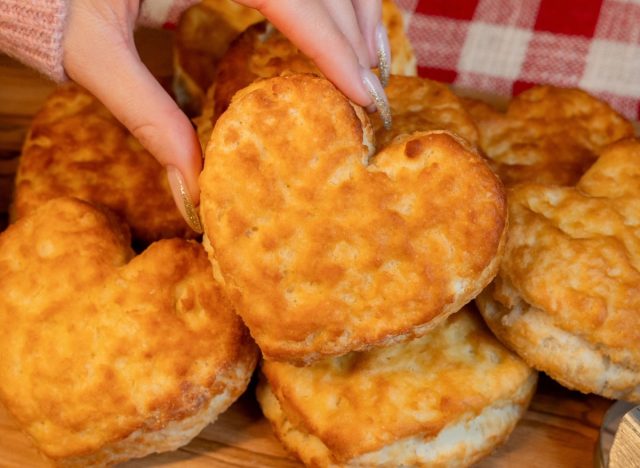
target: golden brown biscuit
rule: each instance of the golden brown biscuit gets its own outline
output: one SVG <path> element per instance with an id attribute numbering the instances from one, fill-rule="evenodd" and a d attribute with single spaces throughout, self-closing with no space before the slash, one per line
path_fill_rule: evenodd
<path id="1" fill-rule="evenodd" d="M 256 362 L 257 352 L 244 326 L 211 278 L 211 268 L 203 248 L 196 242 L 176 239 L 158 241 L 136 258 L 128 245 L 128 234 L 108 215 L 74 198 L 59 198 L 46 203 L 8 228 L 0 237 L 0 399 L 43 454 L 59 466 L 101 466 L 185 445 L 244 391 Z"/>
<path id="2" fill-rule="evenodd" d="M 408 25 L 404 17 L 403 11 L 397 6 L 394 0 L 382 0 L 382 20 L 387 30 L 389 41 L 391 57 L 391 65 L 390 72 L 396 75 L 417 76 L 417 61 L 406 31 Z"/>
<path id="3" fill-rule="evenodd" d="M 320 75 L 321 73 L 312 61 L 298 50 L 290 41 L 268 22 L 264 21 L 247 28 L 233 43 L 218 65 L 213 84 L 207 91 L 201 115 L 194 120 L 196 124 L 199 138 L 203 148 L 206 146 L 216 121 L 229 105 L 235 93 L 258 79 L 271 77 L 286 73 L 311 73 Z"/>
<path id="4" fill-rule="evenodd" d="M 632 125 L 605 103 L 578 89 L 567 89 L 550 86 L 536 86 L 513 98 L 505 114 L 495 110 L 489 106 L 475 100 L 465 100 L 467 109 L 477 124 L 480 134 L 480 147 L 490 159 L 492 166 L 507 186 L 522 182 L 535 182 L 545 184 L 574 185 L 580 177 L 595 161 L 598 153 L 607 145 L 623 138 L 630 137 L 634 134 Z"/>
<path id="5" fill-rule="evenodd" d="M 537 374 L 521 360 L 502 346 L 485 328 L 473 308 L 467 307 L 449 318 L 426 336 L 410 342 L 325 360 L 308 367 L 297 367 L 286 363 L 265 361 L 262 368 L 263 377 L 257 391 L 258 399 L 277 436 L 286 448 L 308 465 L 317 467 L 340 466 L 468 466 L 505 441 L 526 409 L 534 392 Z"/>
<path id="6" fill-rule="evenodd" d="M 234 39 L 249 26 L 265 19 L 257 10 L 243 6 L 231 0 L 203 0 L 186 10 L 181 16 L 176 29 L 173 54 L 174 72 L 173 88 L 180 106 L 190 115 L 200 114 L 206 91 L 213 81 L 218 62 Z"/>
<path id="7" fill-rule="evenodd" d="M 264 22 L 251 27 L 239 36 L 219 63 L 213 86 L 208 90 L 201 117 L 195 119 L 201 143 L 205 146 L 210 136 L 213 126 L 219 117 L 227 108 L 234 94 L 257 79 L 273 77 L 286 73 L 308 73 L 321 74 L 313 62 L 301 52 L 281 33 L 268 23 Z M 392 58 L 391 73 L 401 75 L 417 75 L 416 61 L 411 45 L 405 32 L 402 13 L 392 0 L 383 0 L 383 20 L 388 32 Z"/>
<path id="8" fill-rule="evenodd" d="M 47 100 L 34 119 L 23 148 L 16 176 L 16 185 L 12 210 L 12 219 L 23 217 L 50 199 L 62 196 L 73 196 L 108 207 L 118 214 L 131 228 L 134 238 L 146 243 L 163 238 L 195 236 L 183 219 L 175 206 L 164 169 L 95 97 L 72 82 L 58 88 Z"/>
<path id="9" fill-rule="evenodd" d="M 505 116 L 493 105 L 479 99 L 471 97 L 459 97 L 460 100 L 468 114 L 472 117 L 472 119 L 478 126 L 482 125 L 488 128 L 491 125 L 496 125 L 494 122 L 493 124 L 489 121 L 499 120 Z"/>
<path id="10" fill-rule="evenodd" d="M 463 138 L 473 145 L 478 145 L 478 131 L 471 117 L 464 108 L 459 98 L 444 84 L 424 78 L 399 76 L 391 75 L 386 91 L 393 116 L 393 125 L 389 130 L 385 129 L 381 119 L 377 114 L 373 114 L 371 118 L 375 133 L 377 147 L 386 147 L 397 135 L 408 134 L 416 131 L 437 130 L 447 130 Z"/>
<path id="11" fill-rule="evenodd" d="M 419 133 L 399 139 L 376 155 L 371 157 L 371 127 L 363 110 L 351 104 L 329 81 L 310 75 L 290 75 L 256 82 L 237 94 L 229 108 L 218 121 L 209 144 L 201 179 L 201 211 L 211 260 L 220 271 L 228 293 L 267 358 L 304 362 L 422 335 L 475 296 L 495 276 L 506 222 L 506 205 L 502 185 L 483 160 L 446 132 Z"/>
<path id="12" fill-rule="evenodd" d="M 573 188 L 552 187 L 535 184 L 518 185 L 509 192 L 510 223 L 507 244 L 498 279 L 477 301 L 485 318 L 495 333 L 534 367 L 545 372 L 567 387 L 610 397 L 640 401 L 640 141 L 626 140 L 609 147 Z"/>
<path id="13" fill-rule="evenodd" d="M 207 92 L 202 115 L 195 120 L 201 144 L 205 147 L 208 141 L 215 123 L 220 116 L 228 107 L 235 93 L 258 79 L 273 77 L 285 73 L 311 73 L 321 75 L 320 71 L 310 59 L 299 51 L 289 40 L 272 25 L 266 21 L 251 26 L 235 40 L 225 55 L 220 61 L 213 85 Z"/>

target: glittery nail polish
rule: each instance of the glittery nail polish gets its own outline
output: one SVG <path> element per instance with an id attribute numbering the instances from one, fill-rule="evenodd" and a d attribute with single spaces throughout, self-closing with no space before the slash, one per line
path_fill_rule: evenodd
<path id="1" fill-rule="evenodd" d="M 182 173 L 174 166 L 169 165 L 166 168 L 168 179 L 172 193 L 177 206 L 181 214 L 191 229 L 198 233 L 202 233 L 203 229 L 197 210 L 194 205 L 191 197 L 189 193 Z"/>
<path id="2" fill-rule="evenodd" d="M 367 69 L 361 68 L 360 73 L 362 82 L 370 95 L 371 96 L 383 122 L 385 128 L 390 130 L 392 122 L 391 112 L 387 97 L 381 84 L 379 79 L 374 73 Z"/>
<path id="3" fill-rule="evenodd" d="M 380 80 L 383 87 L 387 86 L 390 74 L 391 60 L 391 54 L 388 36 L 386 28 L 381 22 L 376 28 L 375 35 L 375 40 L 377 52 L 378 63 L 378 67 L 380 74 Z"/>

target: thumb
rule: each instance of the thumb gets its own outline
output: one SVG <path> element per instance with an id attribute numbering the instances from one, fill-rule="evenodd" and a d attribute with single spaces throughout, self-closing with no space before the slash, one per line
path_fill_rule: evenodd
<path id="1" fill-rule="evenodd" d="M 201 227 L 195 206 L 199 199 L 198 176 L 202 167 L 201 149 L 195 132 L 190 122 L 140 60 L 133 41 L 132 31 L 138 8 L 128 10 L 129 6 L 139 2 L 121 2 L 122 6 L 118 9 L 117 2 L 72 2 L 64 43 L 64 66 L 68 75 L 95 95 L 132 133 L 151 154 L 166 168 L 175 201 L 184 218 L 194 230 L 201 232 Z"/>

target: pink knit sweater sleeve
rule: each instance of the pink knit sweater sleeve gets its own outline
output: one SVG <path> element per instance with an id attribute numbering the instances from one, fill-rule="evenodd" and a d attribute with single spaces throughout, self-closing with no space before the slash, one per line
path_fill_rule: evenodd
<path id="1" fill-rule="evenodd" d="M 62 81 L 65 76 L 62 64 L 62 41 L 67 9 L 65 0 L 0 0 L 0 47 L 2 51 L 16 58 L 57 81 Z"/>
<path id="2" fill-rule="evenodd" d="M 0 50 L 48 76 L 55 81 L 63 81 L 66 77 L 63 66 L 63 39 L 68 9 L 68 0 L 0 0 Z M 145 26 L 158 27 L 163 26 L 170 27 L 176 23 L 183 10 L 198 0 L 145 0 L 140 7 L 138 23 Z"/>

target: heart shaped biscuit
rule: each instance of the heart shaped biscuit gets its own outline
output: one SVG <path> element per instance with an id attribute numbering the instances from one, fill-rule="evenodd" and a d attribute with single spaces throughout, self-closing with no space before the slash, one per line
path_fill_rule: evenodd
<path id="1" fill-rule="evenodd" d="M 618 399 L 640 400 L 640 140 L 625 140 L 609 147 L 573 189 L 535 184 L 522 184 L 509 191 L 510 226 L 505 251 L 498 278 L 477 300 L 485 319 L 497 335 L 534 367 L 545 372 L 567 387 Z"/>
<path id="2" fill-rule="evenodd" d="M 475 120 L 480 132 L 480 146 L 490 160 L 492 166 L 507 187 L 520 182 L 536 182 L 545 184 L 574 185 L 585 171 L 593 164 L 598 154 L 605 146 L 623 138 L 634 136 L 632 125 L 607 104 L 578 89 L 568 89 L 549 86 L 537 86 L 520 94 L 511 101 L 506 112 L 502 113 L 481 102 L 467 100 L 467 109 Z"/>
<path id="3" fill-rule="evenodd" d="M 376 467 L 442 467 L 469 466 L 505 440 L 523 414 L 535 390 L 537 373 L 499 343 L 484 326 L 474 307 L 465 307 L 422 338 L 387 347 L 325 360 L 306 367 L 265 360 L 261 368 L 262 378 L 257 389 L 258 400 L 277 437 L 289 451 L 297 455 L 307 466 Z"/>
<path id="4" fill-rule="evenodd" d="M 256 82 L 236 95 L 230 107 L 218 122 L 206 151 L 205 168 L 201 176 L 201 210 L 213 268 L 266 358 L 302 362 L 420 336 L 474 297 L 495 276 L 506 220 L 506 205 L 502 185 L 481 157 L 466 148 L 463 142 L 444 132 L 420 133 L 401 139 L 372 157 L 372 128 L 362 109 L 353 105 L 325 79 L 307 75 L 292 75 Z"/>
<path id="5" fill-rule="evenodd" d="M 127 236 L 110 216 L 75 198 L 56 198 L 10 226 L 0 238 L 0 399 L 45 456 L 60 466 L 106 465 L 158 451 L 172 450 L 187 443 L 244 391 L 256 362 L 257 352 L 244 326 L 212 280 L 210 264 L 200 244 L 179 239 L 158 241 L 136 258 L 128 246 Z"/>
<path id="6" fill-rule="evenodd" d="M 48 200 L 63 196 L 71 196 L 108 207 L 127 222 L 135 239 L 145 244 L 163 238 L 195 236 L 183 219 L 174 203 L 165 171 L 159 163 L 115 117 L 92 94 L 73 83 L 66 83 L 55 90 L 34 118 L 22 151 L 16 176 L 12 215 L 14 219 L 27 215 Z"/>

